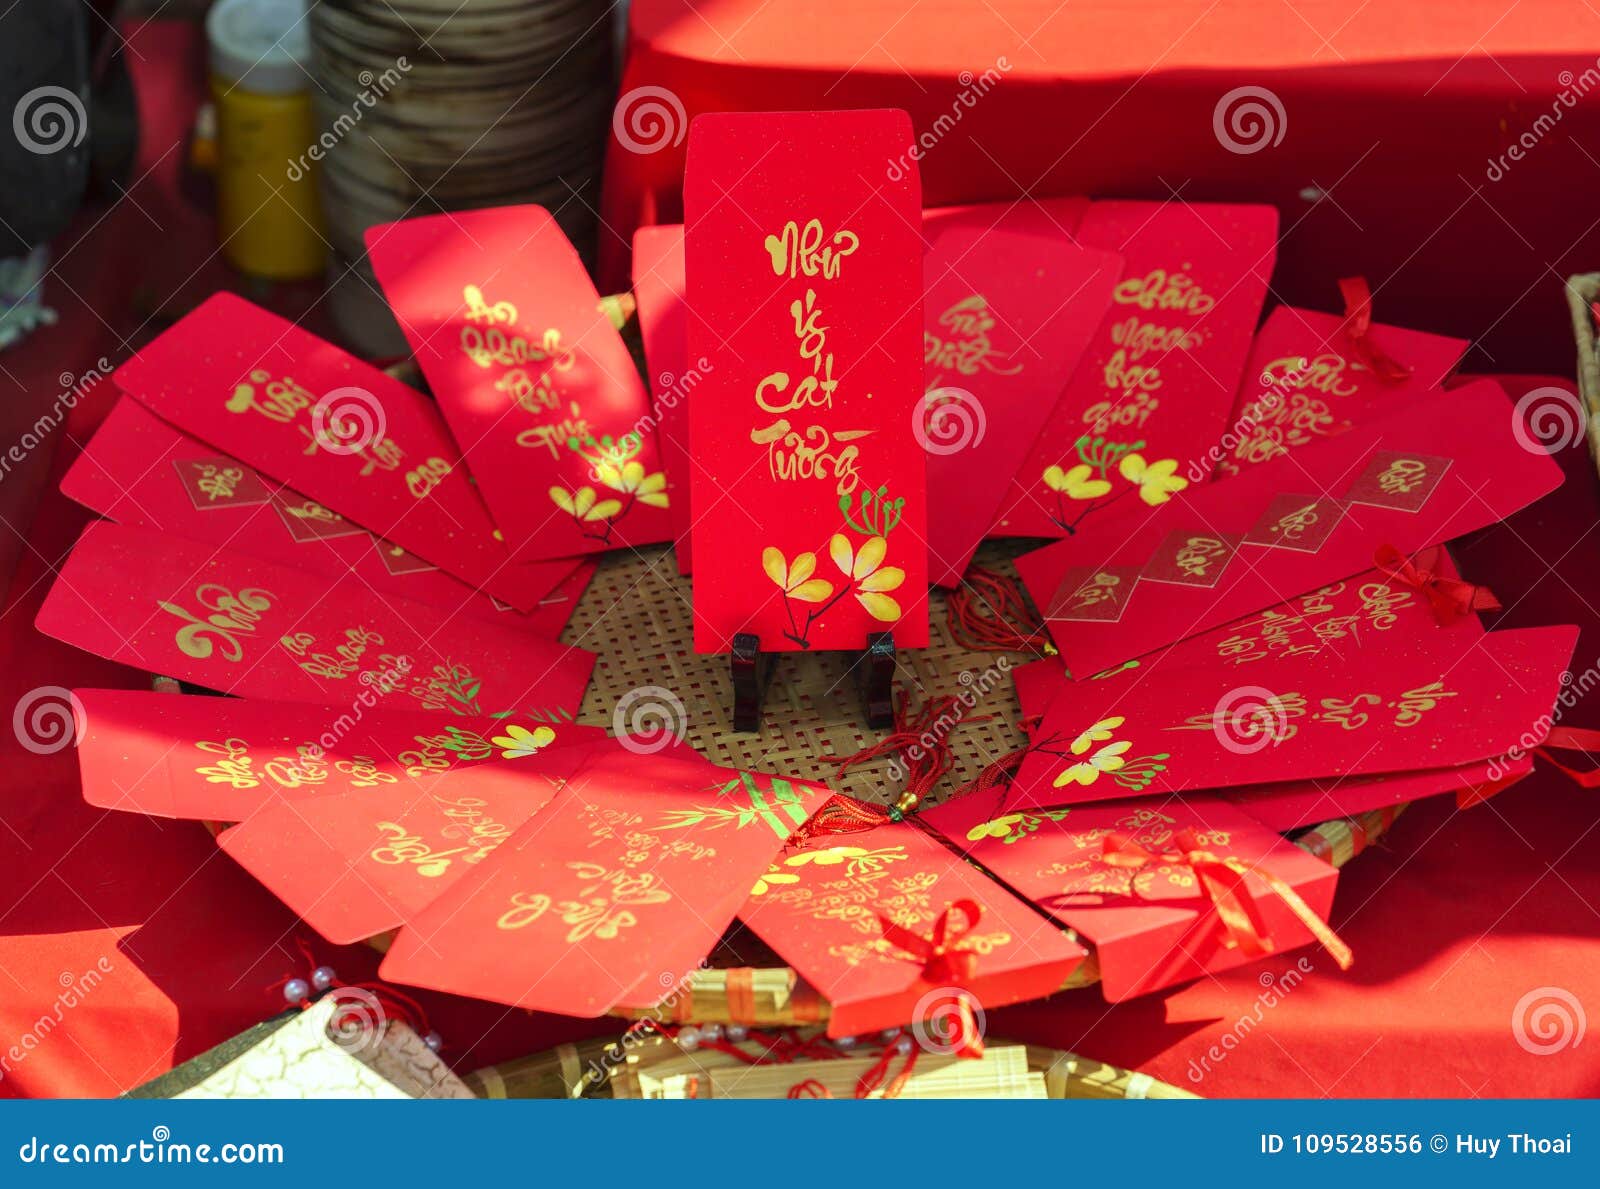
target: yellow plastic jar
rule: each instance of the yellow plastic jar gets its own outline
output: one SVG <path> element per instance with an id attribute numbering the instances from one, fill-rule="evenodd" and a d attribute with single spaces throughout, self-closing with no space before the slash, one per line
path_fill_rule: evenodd
<path id="1" fill-rule="evenodd" d="M 216 168 L 217 220 L 223 256 L 246 275 L 273 280 L 292 280 L 318 276 L 324 268 L 327 247 L 309 152 L 317 133 L 308 72 L 310 45 L 305 0 L 217 0 L 207 17 L 211 89 L 217 120 L 218 155 Z"/>

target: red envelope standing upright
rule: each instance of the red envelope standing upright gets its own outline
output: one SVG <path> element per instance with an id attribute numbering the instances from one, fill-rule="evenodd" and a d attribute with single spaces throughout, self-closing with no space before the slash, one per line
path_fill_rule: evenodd
<path id="1" fill-rule="evenodd" d="M 1093 203 L 1079 227 L 1081 244 L 1121 253 L 1125 270 L 1097 336 L 1015 477 L 993 532 L 1009 536 L 1065 537 L 1113 503 L 1163 487 L 1182 488 L 1186 466 L 1222 436 L 1257 323 L 1276 255 L 1277 211 L 1272 207 L 1118 201 Z"/>
<path id="2" fill-rule="evenodd" d="M 626 346 L 607 316 L 575 250 L 546 210 L 530 205 L 427 216 L 369 228 L 365 236 L 373 267 L 498 526 L 519 560 L 547 559 L 669 539 L 666 493 L 647 396 Z"/>
<path id="3" fill-rule="evenodd" d="M 1394 410 L 1395 401 L 1440 387 L 1468 345 L 1467 341 L 1375 323 L 1353 337 L 1351 318 L 1281 305 L 1272 311 L 1255 338 L 1227 430 L 1218 445 L 1191 468 L 1189 478 L 1198 482 L 1208 470 L 1225 477 L 1319 439 L 1369 422 Z"/>
<path id="4" fill-rule="evenodd" d="M 925 259 L 924 327 L 925 409 L 917 434 L 927 453 L 931 581 L 944 587 L 957 585 L 979 543 L 993 523 L 1012 476 L 1039 433 L 1096 332 L 1121 273 L 1122 259 L 1114 253 L 1080 247 L 1064 237 L 988 229 L 985 207 L 968 220 L 951 215 L 935 224 Z"/>
<path id="5" fill-rule="evenodd" d="M 681 224 L 638 228 L 634 236 L 632 283 L 647 365 L 654 410 L 656 436 L 666 480 L 676 559 L 680 574 L 690 572 L 690 526 L 689 475 L 693 464 L 690 451 L 687 401 L 711 362 L 706 358 L 690 361 L 687 355 L 683 231 Z"/>
<path id="6" fill-rule="evenodd" d="M 920 186 L 915 171 L 885 178 L 912 142 L 911 122 L 903 111 L 706 114 L 691 126 L 685 181 L 688 357 L 710 361 L 689 408 L 696 467 L 692 476 L 695 646 L 701 652 L 728 652 L 737 633 L 754 633 L 765 650 L 862 649 L 871 633 L 892 632 L 897 645 L 918 648 L 927 644 L 927 521 L 924 454 L 911 429 L 921 416 L 921 288 Z"/>

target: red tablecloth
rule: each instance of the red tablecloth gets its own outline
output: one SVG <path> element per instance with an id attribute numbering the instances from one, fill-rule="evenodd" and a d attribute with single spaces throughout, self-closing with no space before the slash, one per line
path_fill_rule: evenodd
<path id="1" fill-rule="evenodd" d="M 1600 212 L 1593 197 L 1600 128 L 1600 11 L 1583 0 L 1459 0 L 1443 3 L 1355 0 L 1072 0 L 848 0 L 633 0 L 622 117 L 651 99 L 686 112 L 890 106 L 908 109 L 918 133 L 935 137 L 921 164 L 927 204 L 1081 193 L 1104 197 L 1269 202 L 1281 208 L 1285 233 L 1273 289 L 1282 300 L 1318 308 L 1336 307 L 1335 278 L 1359 271 L 1372 278 L 1382 319 L 1482 341 L 1469 364 L 1481 370 L 1566 370 L 1572 352 L 1561 319 L 1561 278 L 1600 267 Z M 640 152 L 612 140 L 606 166 L 601 253 L 603 284 L 623 288 L 630 235 L 638 224 L 681 219 L 682 120 L 664 137 L 643 121 L 630 133 Z M 1224 93 L 1245 86 L 1269 89 L 1282 106 L 1282 141 L 1244 156 L 1224 149 L 1213 129 L 1214 109 Z M 1526 133 L 1532 140 L 1519 162 L 1502 158 Z"/>
<path id="2" fill-rule="evenodd" d="M 81 800 L 73 751 L 39 755 L 23 749 L 8 724 L 0 738 L 0 1096 L 110 1096 L 159 1074 L 284 1008 L 274 983 L 305 970 L 294 917 L 219 851 L 203 826 L 93 810 Z M 58 403 L 57 393 L 76 386 L 102 355 L 119 364 L 137 344 L 219 286 L 237 284 L 216 258 L 214 229 L 203 205 L 185 199 L 180 182 L 184 139 L 204 85 L 198 27 L 159 20 L 127 29 L 144 123 L 141 156 L 126 199 L 89 209 L 55 247 L 56 264 L 44 292 L 61 319 L 0 359 L 0 446 L 9 445 L 46 410 L 57 409 L 68 418 L 0 482 L 0 524 L 21 555 L 0 620 L 0 706 L 8 713 L 40 686 L 148 687 L 148 677 L 61 645 L 35 632 L 32 621 L 54 574 L 89 515 L 59 495 L 58 480 L 113 400 L 110 384 L 92 385 L 81 398 Z M 467 1070 L 615 1026 L 529 1015 L 488 1004 L 423 994 L 431 1021 L 446 1040 L 445 1056 Z M 363 946 L 336 951 L 308 934 L 316 953 L 349 981 L 372 975 L 378 958 Z M 250 294 L 293 316 L 315 317 L 319 286 Z M 11 569 L 0 547 L 0 576 Z"/>

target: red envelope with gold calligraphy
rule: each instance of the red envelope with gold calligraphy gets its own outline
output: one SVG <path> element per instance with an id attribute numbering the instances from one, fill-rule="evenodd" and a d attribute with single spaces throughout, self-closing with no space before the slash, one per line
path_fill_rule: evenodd
<path id="1" fill-rule="evenodd" d="M 656 437 L 666 482 L 676 559 L 680 574 L 690 572 L 690 531 L 689 476 L 693 464 L 690 452 L 687 400 L 710 366 L 710 359 L 688 360 L 686 338 L 684 243 L 682 224 L 638 228 L 633 239 L 632 282 L 653 405 Z"/>
<path id="2" fill-rule="evenodd" d="M 1079 226 L 1078 243 L 1123 255 L 1124 271 L 1095 339 L 1014 478 L 994 530 L 997 535 L 1061 537 L 1092 523 L 1115 501 L 1125 501 L 1149 477 L 1177 477 L 1223 434 L 1276 260 L 1277 210 L 1267 206 L 1113 201 L 1093 203 Z"/>
<path id="3" fill-rule="evenodd" d="M 518 560 L 548 559 L 670 539 L 669 503 L 647 395 L 626 346 L 604 310 L 578 255 L 555 220 L 542 207 L 527 205 L 433 215 L 370 227 L 365 236 L 374 270 L 491 512 Z"/>
<path id="4" fill-rule="evenodd" d="M 1360 343 L 1352 340 L 1346 317 L 1280 305 L 1271 312 L 1254 340 L 1228 428 L 1217 447 L 1202 461 L 1219 476 L 1236 475 L 1241 470 L 1388 414 L 1399 402 L 1417 393 L 1438 389 L 1455 367 L 1469 343 L 1465 340 L 1373 323 L 1365 332 L 1366 352 L 1376 352 L 1393 367 L 1380 371 L 1370 365 Z"/>
<path id="5" fill-rule="evenodd" d="M 528 820 L 545 807 L 589 756 L 588 747 L 553 748 L 513 765 L 488 765 L 466 773 L 433 773 L 376 789 L 318 793 L 309 798 L 270 805 L 218 836 L 221 848 L 326 939 L 340 945 L 380 936 L 424 909 L 454 883 L 488 859 Z"/>
<path id="6" fill-rule="evenodd" d="M 648 1006 L 669 995 L 712 949 L 788 839 L 831 794 L 824 787 L 723 769 L 695 760 L 606 754 L 580 770 L 548 806 L 496 850 L 493 860 L 479 865 L 406 923 L 386 956 L 380 974 L 391 981 L 574 1016 L 600 1016 L 625 999 Z"/>
<path id="7" fill-rule="evenodd" d="M 1123 265 L 1115 253 L 1081 247 L 1065 238 L 990 229 L 982 211 L 968 220 L 945 218 L 931 231 L 924 266 L 924 412 L 914 431 L 927 453 L 930 577 L 937 586 L 956 586 L 994 520 L 1012 477 L 1045 423 L 1101 323 Z"/>
<path id="8" fill-rule="evenodd" d="M 711 365 L 705 357 L 686 365 L 683 242 L 682 224 L 642 227 L 634 235 L 633 284 L 658 426 L 658 438 L 670 493 L 683 492 L 668 508 L 674 522 L 676 560 L 681 574 L 692 571 L 688 534 L 691 518 L 687 496 L 689 471 L 687 397 Z M 1079 196 L 934 208 L 921 213 L 925 242 L 951 232 L 962 235 L 997 230 L 1007 237 L 1021 236 L 1034 243 L 1075 245 L 1072 237 L 1090 201 Z M 1041 281 L 1049 271 L 1027 261 L 1023 277 L 992 268 L 981 255 L 969 265 L 1008 288 Z M 1038 411 L 1040 425 L 1059 394 L 1059 385 Z M 1056 306 L 1063 294 L 1052 288 L 1036 299 Z M 1065 307 L 1076 309 L 1087 297 L 1072 288 Z M 1031 426 L 1016 451 L 1026 450 L 1039 426 Z M 944 514 L 935 506 L 929 522 L 937 532 Z M 1034 341 L 1036 350 L 1053 355 L 1054 343 Z M 1051 320 L 1048 310 L 1030 312 L 1030 321 Z M 1078 247 L 1079 263 L 1095 255 L 1094 250 Z M 1000 464 L 1007 480 L 1016 462 Z M 992 507 L 978 535 L 993 522 Z M 970 480 L 976 468 L 968 466 L 963 477 Z M 965 505 L 955 500 L 953 509 L 964 513 Z M 1007 435 L 1004 425 L 998 431 L 1002 443 Z M 939 495 L 930 483 L 930 501 Z M 1053 280 L 1068 283 L 1071 278 L 1057 277 Z"/>
<path id="9" fill-rule="evenodd" d="M 1268 783 L 1221 795 L 1241 806 L 1262 824 L 1281 832 L 1397 805 L 1424 797 L 1454 793 L 1462 806 L 1479 803 L 1526 776 L 1533 769 L 1530 756 L 1515 757 L 1498 757 L 1453 768 L 1438 768 L 1364 776 L 1329 775 L 1316 779 Z M 1059 659 L 1050 658 L 1013 669 L 1012 674 L 1023 719 L 1040 718 L 1066 679 Z"/>
<path id="10" fill-rule="evenodd" d="M 821 834 L 781 854 L 756 884 L 739 918 L 830 1003 L 829 1035 L 844 1036 L 926 1020 L 964 991 L 986 1010 L 1051 994 L 1061 987 L 1086 954 L 1061 929 L 953 853 L 944 843 L 909 821 L 846 836 Z M 884 929 L 884 919 L 906 933 Z"/>
<path id="11" fill-rule="evenodd" d="M 1388 417 L 1250 469 L 1232 479 L 1175 492 L 1168 480 L 1147 476 L 1139 509 L 1080 529 L 1076 536 L 1020 558 L 1016 566 L 1070 669 L 1091 674 L 1282 601 L 1290 593 L 1308 591 L 1371 568 L 1379 547 L 1391 544 L 1405 556 L 1505 518 L 1560 484 L 1560 467 L 1543 451 L 1530 451 L 1519 442 L 1520 416 L 1498 384 L 1479 381 L 1448 393 L 1418 395 Z"/>
<path id="12" fill-rule="evenodd" d="M 247 553 L 262 559 L 333 576 L 354 572 L 372 591 L 414 599 L 453 614 L 459 612 L 525 627 L 533 626 L 530 617 L 518 618 L 512 608 L 398 546 L 380 539 L 348 519 L 169 425 L 130 397 L 121 397 L 62 480 L 62 492 L 108 518 Z M 518 567 L 543 604 L 585 563 L 565 559 Z M 545 634 L 555 637 L 566 620 L 560 617 Z M 574 602 L 564 597 L 557 601 L 570 612 Z"/>
<path id="13" fill-rule="evenodd" d="M 1387 639 L 1380 652 L 1350 651 L 1341 658 L 1328 651 L 1264 662 L 1243 678 L 1220 666 L 1165 667 L 1063 686 L 1052 699 L 1007 794 L 1007 804 L 1024 809 L 1139 795 L 1165 795 L 1193 790 L 1228 789 L 1336 775 L 1354 776 L 1457 767 L 1503 755 L 1547 723 L 1577 638 L 1575 627 L 1552 627 L 1489 633 L 1461 648 L 1420 634 Z"/>
<path id="14" fill-rule="evenodd" d="M 1340 660 L 1349 650 L 1384 647 L 1388 640 L 1413 636 L 1432 637 L 1442 655 L 1455 655 L 1476 640 L 1484 631 L 1479 615 L 1471 611 L 1442 621 L 1424 592 L 1391 574 L 1375 568 L 1177 642 L 1160 651 L 1093 675 L 1095 680 L 1133 669 L 1149 672 L 1154 667 L 1221 666 L 1238 670 L 1269 660 L 1314 655 L 1324 650 Z M 1014 669 L 1013 676 L 1020 698 L 1033 703 L 1023 714 L 1041 714 L 1068 674 L 1059 656 Z M 1447 582 L 1460 581 L 1460 573 L 1447 549 L 1441 546 L 1420 551 L 1414 558 L 1418 569 Z"/>
<path id="15" fill-rule="evenodd" d="M 1442 625 L 1422 595 L 1380 571 L 1372 571 L 1173 645 L 1156 659 L 1129 663 L 1154 681 L 1173 668 L 1211 665 L 1238 671 L 1242 682 L 1261 665 L 1285 658 L 1322 655 L 1331 666 L 1346 665 L 1364 650 L 1381 658 L 1396 640 L 1415 635 L 1429 638 L 1427 643 L 1447 659 L 1473 646 L 1484 629 L 1474 613 Z M 1491 760 L 1457 767 L 1359 777 L 1331 774 L 1316 779 L 1270 783 L 1229 794 L 1264 824 L 1283 831 L 1451 791 L 1463 797 L 1476 790 L 1519 778 L 1532 768 L 1528 761 Z M 1012 676 L 1024 720 L 1041 721 L 1057 692 L 1070 686 L 1059 658 L 1049 658 L 1013 669 Z M 1447 550 L 1438 547 L 1419 557 L 1420 566 L 1451 580 L 1460 577 Z"/>
<path id="16" fill-rule="evenodd" d="M 715 114 L 698 117 L 691 126 L 685 182 L 688 356 L 711 363 L 690 402 L 696 650 L 727 652 L 736 633 L 753 633 L 766 651 L 864 648 L 871 633 L 892 632 L 897 646 L 927 645 L 927 516 L 924 454 L 911 429 L 922 408 L 920 186 L 915 172 L 884 182 L 884 170 L 912 141 L 910 118 L 898 111 Z"/>
<path id="17" fill-rule="evenodd" d="M 1332 904 L 1338 871 L 1222 800 L 1207 797 L 1111 803 L 1036 813 L 1014 810 L 993 812 L 993 797 L 973 793 L 921 815 L 983 867 L 1093 944 L 1103 995 L 1112 1003 L 1247 963 L 1263 952 L 1281 952 L 1318 941 Z M 1291 895 L 1305 911 L 1296 912 Z"/>
<path id="18" fill-rule="evenodd" d="M 593 654 L 485 620 L 443 617 L 434 607 L 404 599 L 375 596 L 352 575 L 331 579 L 132 526 L 97 521 L 86 528 L 61 569 L 34 622 L 43 633 L 100 656 L 221 692 L 320 705 L 347 703 L 373 688 L 398 707 L 480 718 L 511 714 L 576 712 L 595 662 Z"/>
<path id="19" fill-rule="evenodd" d="M 429 775 L 490 763 L 516 764 L 552 749 L 604 741 L 605 731 L 563 720 L 520 716 L 500 718 L 445 716 L 391 705 L 375 686 L 367 686 L 347 704 L 323 706 L 261 700 L 120 690 L 76 689 L 84 726 L 76 743 L 83 795 L 90 805 L 154 816 L 227 822 L 243 821 L 264 807 L 326 793 L 384 790 Z"/>
<path id="20" fill-rule="evenodd" d="M 282 483 L 360 526 L 524 611 L 548 588 L 541 573 L 514 566 L 465 470 L 435 405 L 424 395 L 290 323 L 231 294 L 216 293 L 113 373 L 118 387 L 175 427 Z"/>

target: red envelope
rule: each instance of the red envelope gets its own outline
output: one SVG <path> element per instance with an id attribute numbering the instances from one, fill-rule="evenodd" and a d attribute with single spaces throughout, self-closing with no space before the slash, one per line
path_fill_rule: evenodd
<path id="1" fill-rule="evenodd" d="M 1225 477 L 1320 439 L 1381 418 L 1411 395 L 1439 388 L 1468 346 L 1468 341 L 1374 323 L 1365 334 L 1369 348 L 1410 371 L 1409 376 L 1381 375 L 1364 362 L 1362 352 L 1347 333 L 1348 318 L 1282 305 L 1271 312 L 1255 339 L 1231 416 L 1231 422 L 1220 443 L 1200 461 L 1200 469 Z"/>
<path id="2" fill-rule="evenodd" d="M 510 607 L 392 543 L 377 538 L 349 520 L 170 426 L 136 401 L 122 397 L 61 481 L 62 491 L 72 499 L 109 518 L 240 551 L 273 562 L 333 576 L 353 571 L 364 585 L 381 594 L 411 598 L 443 610 L 541 630 L 553 639 L 567 619 L 553 612 L 518 619 Z M 570 614 L 576 601 L 558 594 L 584 564 L 568 559 L 527 565 L 520 570 L 541 596 L 534 612 L 548 605 Z"/>
<path id="3" fill-rule="evenodd" d="M 1124 274 L 1093 343 L 1016 475 L 994 531 L 998 535 L 1059 537 L 1093 524 L 1114 501 L 1126 501 L 1148 474 L 1182 477 L 1187 465 L 1223 434 L 1275 262 L 1278 221 L 1275 207 L 1118 201 L 1093 203 L 1077 231 L 1080 244 L 1122 254 Z"/>
<path id="4" fill-rule="evenodd" d="M 547 210 L 531 205 L 448 213 L 370 227 L 364 235 L 374 270 L 490 509 L 518 560 L 547 559 L 670 539 L 669 504 L 647 397 L 628 349 L 608 318 L 576 252 Z"/>
<path id="5" fill-rule="evenodd" d="M 514 566 L 470 480 L 434 404 L 427 397 L 284 320 L 230 294 L 217 293 L 157 338 L 113 374 L 118 387 L 183 432 L 283 483 L 368 530 L 525 612 L 544 591 L 544 572 Z"/>
<path id="6" fill-rule="evenodd" d="M 1175 667 L 1219 665 L 1232 669 L 1323 652 L 1336 664 L 1351 652 L 1367 649 L 1381 657 L 1391 641 L 1415 634 L 1434 636 L 1444 657 L 1470 646 L 1484 631 L 1476 614 L 1466 615 L 1446 626 L 1438 624 L 1430 606 L 1419 594 L 1379 571 L 1369 572 L 1173 645 L 1152 662 L 1128 662 L 1133 667 L 1159 675 Z M 1479 762 L 1460 767 L 1362 777 L 1332 776 L 1258 786 L 1229 796 L 1265 825 L 1285 831 L 1451 791 L 1462 795 L 1493 784 L 1504 773 L 1518 779 L 1532 768 L 1528 762 L 1508 766 L 1503 760 L 1498 765 Z M 1060 658 L 1048 658 L 1011 670 L 1023 718 L 1039 720 L 1068 679 Z M 1460 577 L 1447 549 L 1436 548 L 1419 557 L 1419 565 L 1448 579 Z"/>
<path id="7" fill-rule="evenodd" d="M 819 835 L 780 855 L 755 886 L 739 918 L 830 1003 L 829 1035 L 844 1036 L 906 1024 L 922 1025 L 954 1006 L 954 999 L 965 992 L 985 1011 L 1054 993 L 1083 959 L 1085 951 L 1048 920 L 961 859 L 942 842 L 909 821 L 848 835 Z M 886 936 L 883 919 L 909 935 L 902 938 L 894 927 Z M 965 904 L 975 906 L 977 919 L 969 919 Z M 942 932 L 942 952 L 933 939 Z"/>
<path id="8" fill-rule="evenodd" d="M 228 822 L 243 821 L 264 807 L 334 792 L 373 792 L 405 785 L 421 777 L 487 763 L 515 764 L 553 749 L 604 741 L 603 729 L 521 715 L 502 719 L 452 717 L 388 707 L 370 686 L 350 704 L 326 706 L 125 690 L 77 689 L 84 725 L 77 747 L 83 795 L 89 805 L 162 817 Z"/>
<path id="9" fill-rule="evenodd" d="M 139 528 L 98 521 L 85 528 L 35 619 L 39 631 L 99 656 L 220 692 L 323 705 L 353 704 L 363 692 L 382 691 L 385 706 L 475 717 L 576 712 L 595 661 L 593 654 L 478 619 L 448 618 L 426 604 L 375 596 L 350 575 L 331 579 Z"/>
<path id="10" fill-rule="evenodd" d="M 757 634 L 763 650 L 861 649 L 871 633 L 890 631 L 901 648 L 927 645 L 927 524 L 924 455 L 910 429 L 921 408 L 920 197 L 916 172 L 885 181 L 885 170 L 911 143 L 911 124 L 903 111 L 707 114 L 692 123 L 685 180 L 688 357 L 712 362 L 689 405 L 695 463 L 692 485 L 696 650 L 726 652 L 738 632 Z"/>
<path id="11" fill-rule="evenodd" d="M 493 855 L 526 822 L 544 808 L 588 757 L 588 747 L 556 748 L 512 765 L 488 765 L 469 773 L 436 773 L 382 788 L 346 793 L 319 793 L 310 798 L 273 804 L 218 836 L 221 847 L 323 937 L 338 945 L 359 942 L 396 928 Z"/>
<path id="12" fill-rule="evenodd" d="M 558 638 L 565 629 L 594 576 L 599 564 L 594 561 L 581 562 L 556 588 L 541 598 L 539 603 L 521 622 L 530 631 L 552 639 Z"/>
<path id="13" fill-rule="evenodd" d="M 924 415 L 914 428 L 927 453 L 930 569 L 935 585 L 957 586 L 980 542 L 994 522 L 1013 475 L 1039 433 L 1099 327 L 1123 265 L 1115 253 L 1079 247 L 1064 237 L 988 229 L 991 213 L 981 208 L 970 219 L 946 218 L 935 226 L 924 261 Z"/>
<path id="14" fill-rule="evenodd" d="M 1264 662 L 1245 678 L 1218 666 L 1160 667 L 1063 687 L 1051 702 L 1009 789 L 1006 804 L 1018 808 L 1071 804 L 1141 794 L 1158 795 L 1289 781 L 1457 767 L 1504 754 L 1549 717 L 1575 644 L 1577 628 L 1555 627 L 1488 633 L 1463 649 L 1417 633 L 1388 640 L 1379 652 L 1351 651 L 1341 658 L 1327 652 Z"/>
<path id="15" fill-rule="evenodd" d="M 1446 393 L 1416 396 L 1388 418 L 1309 446 L 1222 483 L 1199 485 L 1175 496 L 1154 480 L 1139 510 L 1086 527 L 1074 537 L 1018 559 L 1017 572 L 1045 615 L 1053 640 L 1074 672 L 1093 673 L 1282 601 L 1286 593 L 1311 590 L 1372 567 L 1375 550 L 1389 544 L 1408 555 L 1505 518 L 1560 484 L 1560 469 L 1547 454 L 1525 450 L 1514 433 L 1518 415 L 1498 384 L 1483 381 Z M 1209 545 L 1199 557 L 1184 544 L 1199 538 Z"/>
<path id="16" fill-rule="evenodd" d="M 1389 640 L 1418 634 L 1437 638 L 1442 655 L 1455 655 L 1482 634 L 1484 626 L 1476 613 L 1463 614 L 1444 625 L 1423 593 L 1376 568 L 1168 646 L 1164 651 L 1093 675 L 1095 680 L 1132 670 L 1164 672 L 1173 667 L 1212 666 L 1239 669 L 1273 659 L 1313 655 L 1327 648 L 1337 658 L 1352 649 L 1383 648 Z M 1040 716 L 1069 675 L 1059 656 L 1015 668 L 1012 673 L 1024 717 Z M 1461 577 L 1447 549 L 1435 546 L 1416 555 L 1416 566 L 1448 581 Z"/>
<path id="17" fill-rule="evenodd" d="M 689 490 L 691 465 L 687 399 L 711 365 L 709 359 L 697 359 L 691 367 L 687 354 L 683 233 L 681 224 L 638 228 L 634 235 L 632 281 L 652 397 L 657 445 L 665 474 L 676 561 L 681 574 L 690 573 L 690 526 Z"/>
<path id="18" fill-rule="evenodd" d="M 1275 953 L 1311 943 L 1317 939 L 1263 876 L 1269 875 L 1289 888 L 1324 922 L 1332 903 L 1338 872 L 1222 800 L 1204 797 L 1113 803 L 1033 814 L 1017 811 L 993 812 L 993 798 L 975 793 L 928 811 L 921 816 L 999 879 L 1093 943 L 1104 998 L 1116 1002 L 1247 963 L 1254 957 L 1228 930 L 1192 866 L 1185 862 L 1197 843 L 1218 859 L 1232 859 L 1248 870 L 1244 886 L 1264 926 L 1265 940 Z M 1107 861 L 1107 838 L 1123 838 L 1151 857 L 1142 867 Z M 1136 853 L 1129 847 L 1117 847 L 1130 860 Z"/>
<path id="19" fill-rule="evenodd" d="M 716 768 L 702 761 L 616 754 L 603 756 L 581 770 L 546 808 L 496 851 L 492 861 L 479 865 L 406 923 L 380 969 L 384 979 L 539 1010 L 589 1017 L 604 1014 L 631 992 L 653 1003 L 669 995 L 713 948 L 747 898 L 750 888 L 791 836 L 830 795 L 826 788 Z"/>
<path id="20" fill-rule="evenodd" d="M 1494 760 L 1445 769 L 1433 769 L 1359 777 L 1332 777 L 1317 781 L 1299 781 L 1268 785 L 1227 794 L 1227 798 L 1264 825 L 1279 831 L 1289 831 L 1445 793 L 1456 793 L 1459 805 L 1476 804 L 1532 772 L 1531 756 L 1511 760 Z"/>

